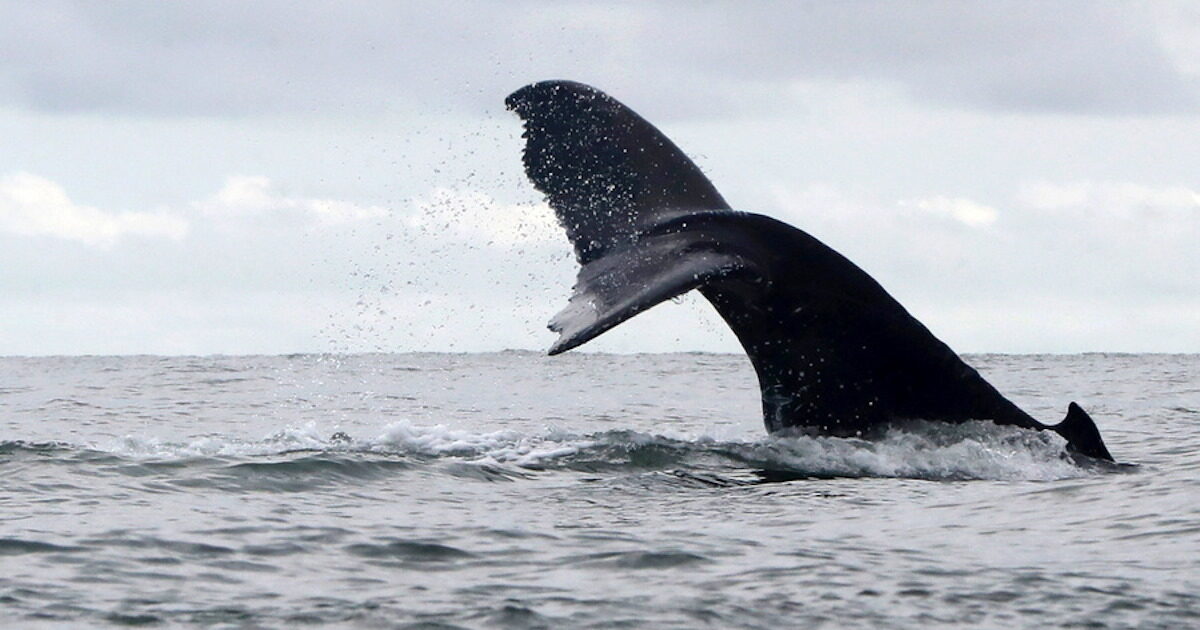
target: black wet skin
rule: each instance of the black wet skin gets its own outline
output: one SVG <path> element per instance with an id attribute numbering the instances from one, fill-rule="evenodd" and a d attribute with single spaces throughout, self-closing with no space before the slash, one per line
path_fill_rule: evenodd
<path id="1" fill-rule="evenodd" d="M 769 432 L 803 429 L 831 435 L 864 435 L 895 420 L 916 419 L 950 422 L 981 420 L 1060 433 L 1077 454 L 1112 461 L 1093 421 L 1078 405 L 1070 404 L 1066 420 L 1057 425 L 1042 424 L 1014 405 L 915 318 L 862 269 L 806 232 L 765 216 L 733 211 L 695 164 L 655 127 L 611 97 L 584 84 L 549 80 L 524 87 L 508 97 L 505 104 L 524 119 L 526 145 L 523 157 L 528 177 L 547 198 L 572 242 L 582 268 L 572 301 L 581 304 L 551 327 L 564 333 L 550 353 L 567 351 L 667 298 L 698 288 L 736 334 L 756 370 L 762 395 L 764 421 Z"/>

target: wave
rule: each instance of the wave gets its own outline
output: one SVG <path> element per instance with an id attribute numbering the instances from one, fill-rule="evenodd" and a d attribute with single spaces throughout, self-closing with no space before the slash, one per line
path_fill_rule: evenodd
<path id="1" fill-rule="evenodd" d="M 135 475 L 160 469 L 196 466 L 222 469 L 225 477 L 278 478 L 280 490 L 300 490 L 318 483 L 386 477 L 408 469 L 433 467 L 446 474 L 489 481 L 512 480 L 555 471 L 614 475 L 663 471 L 701 485 L 834 477 L 873 477 L 942 480 L 1052 480 L 1091 474 L 1098 469 L 1079 466 L 1067 455 L 1057 437 L 979 421 L 955 425 L 917 421 L 892 427 L 875 439 L 810 436 L 768 436 L 755 440 L 727 440 L 704 435 L 675 437 L 624 430 L 584 434 L 552 430 L 530 435 L 514 431 L 477 432 L 401 421 L 387 425 L 376 436 L 356 439 L 341 432 L 331 435 L 311 425 L 287 428 L 259 440 L 215 436 L 180 443 L 146 436 L 127 436 L 107 443 L 77 446 L 61 442 L 31 443 L 16 441 L 0 442 L 0 463 L 25 456 L 82 462 L 122 464 L 121 473 Z"/>

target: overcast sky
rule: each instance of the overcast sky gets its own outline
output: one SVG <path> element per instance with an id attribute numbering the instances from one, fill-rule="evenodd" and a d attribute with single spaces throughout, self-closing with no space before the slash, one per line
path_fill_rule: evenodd
<path id="1" fill-rule="evenodd" d="M 734 208 L 773 215 L 810 232 L 861 265 L 952 347 L 964 352 L 1200 351 L 1200 2 L 559 2 L 73 2 L 0 0 L 0 354 L 189 353 L 545 349 L 554 339 L 544 322 L 565 304 L 576 271 L 568 243 L 520 170 L 520 121 L 502 108 L 505 95 L 526 83 L 547 78 L 573 78 L 603 88 L 659 126 L 701 165 Z M 606 351 L 737 350 L 736 341 L 703 300 L 694 296 L 641 315 L 586 346 Z"/>

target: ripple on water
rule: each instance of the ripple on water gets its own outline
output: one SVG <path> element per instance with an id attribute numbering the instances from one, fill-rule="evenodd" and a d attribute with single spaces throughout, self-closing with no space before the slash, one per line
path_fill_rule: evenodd
<path id="1" fill-rule="evenodd" d="M 10 361 L 0 405 L 4 532 L 0 536 L 0 626 L 297 627 L 802 627 L 855 628 L 1060 627 L 1197 628 L 1200 611 L 1195 561 L 1200 542 L 1193 488 L 1200 461 L 1200 428 L 1194 422 L 1200 359 L 1159 357 L 992 357 L 982 367 L 1042 416 L 1059 412 L 1064 392 L 1105 392 L 1095 416 L 1118 458 L 1148 464 L 1134 470 L 1085 465 L 1065 457 L 1058 437 L 975 423 L 954 427 L 914 422 L 866 440 L 762 434 L 752 371 L 739 356 L 542 357 L 521 355 L 368 357 L 124 358 Z"/>
<path id="2" fill-rule="evenodd" d="M 27 554 L 64 553 L 84 551 L 83 547 L 53 544 L 39 541 L 10 538 L 0 538 L 0 556 L 11 556 Z"/>
<path id="3" fill-rule="evenodd" d="M 623 551 L 605 552 L 586 554 L 565 558 L 561 561 L 566 564 L 575 564 L 623 569 L 667 569 L 710 562 L 708 558 L 699 554 L 682 551 L 631 550 Z"/>
<path id="4" fill-rule="evenodd" d="M 393 560 L 408 563 L 428 563 L 451 562 L 475 557 L 475 554 L 444 544 L 420 541 L 398 540 L 391 540 L 380 543 L 358 543 L 345 546 L 345 550 L 354 555 L 366 558 Z"/>

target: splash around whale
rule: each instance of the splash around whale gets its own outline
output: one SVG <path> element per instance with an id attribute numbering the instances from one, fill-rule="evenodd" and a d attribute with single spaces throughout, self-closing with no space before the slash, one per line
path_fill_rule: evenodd
<path id="1" fill-rule="evenodd" d="M 749 357 L 759 380 L 764 421 L 769 432 L 799 430 L 839 436 L 866 435 L 897 420 L 917 419 L 956 423 L 977 420 L 1059 433 L 1072 453 L 1113 461 L 1094 422 L 1079 405 L 1070 402 L 1065 420 L 1055 425 L 1042 424 L 1011 402 L 926 328 L 862 269 L 806 232 L 766 216 L 734 211 L 700 170 L 675 144 L 637 113 L 598 89 L 572 81 L 545 81 L 523 87 L 506 98 L 506 106 L 524 121 L 523 163 L 529 180 L 544 194 L 570 239 L 581 267 L 569 303 L 548 325 L 560 335 L 549 351 L 553 355 L 575 348 L 652 306 L 692 290 L 699 290 L 731 328 Z"/>

